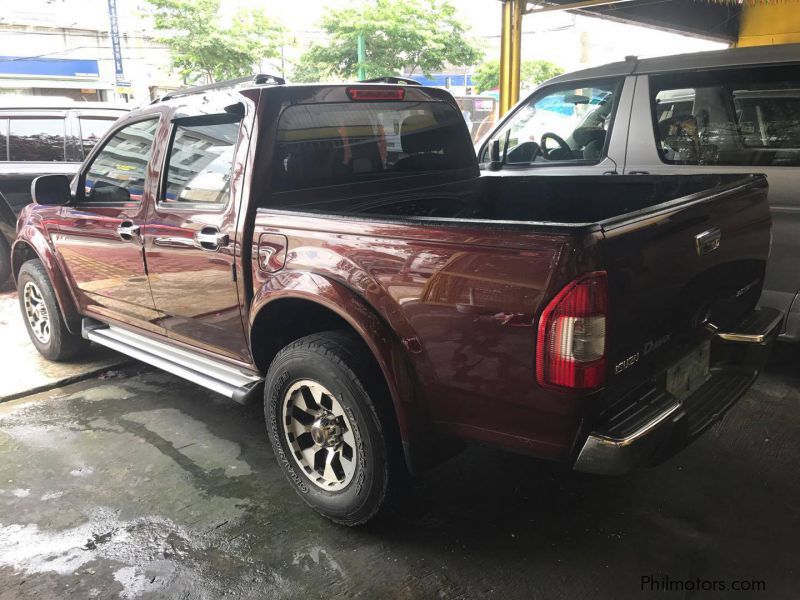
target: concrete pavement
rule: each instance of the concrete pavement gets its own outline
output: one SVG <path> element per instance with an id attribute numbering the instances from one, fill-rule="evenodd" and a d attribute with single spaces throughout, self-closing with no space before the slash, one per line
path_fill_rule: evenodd
<path id="1" fill-rule="evenodd" d="M 56 363 L 45 360 L 36 350 L 30 341 L 19 306 L 13 283 L 8 283 L 0 289 L 0 402 L 50 388 L 83 378 L 89 375 L 105 371 L 124 363 L 127 359 L 119 354 L 104 348 L 93 346 L 89 353 L 79 359 L 64 363 Z"/>
<path id="2" fill-rule="evenodd" d="M 413 481 L 381 520 L 360 529 L 343 529 L 312 513 L 285 483 L 265 437 L 260 407 L 244 407 L 168 375 L 132 366 L 121 378 L 89 380 L 0 405 L 0 599 L 85 598 L 367 598 L 609 598 L 796 598 L 800 586 L 798 532 L 800 528 L 800 371 L 800 348 L 784 347 L 757 384 L 719 426 L 661 467 L 617 479 L 579 475 L 555 465 L 476 446 Z M 675 580 L 764 581 L 765 592 L 661 593 L 642 589 L 642 577 L 665 577 Z"/>

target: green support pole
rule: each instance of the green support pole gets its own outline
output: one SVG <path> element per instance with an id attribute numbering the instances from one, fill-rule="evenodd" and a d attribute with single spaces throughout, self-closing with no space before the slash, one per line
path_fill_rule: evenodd
<path id="1" fill-rule="evenodd" d="M 358 74 L 358 79 L 362 80 L 366 79 L 366 60 L 365 39 L 363 33 L 359 33 L 357 41 Z"/>

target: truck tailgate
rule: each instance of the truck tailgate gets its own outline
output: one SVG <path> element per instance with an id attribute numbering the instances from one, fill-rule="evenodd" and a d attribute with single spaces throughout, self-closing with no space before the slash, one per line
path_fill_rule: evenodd
<path id="1" fill-rule="evenodd" d="M 608 351 L 608 384 L 614 386 L 653 376 L 696 347 L 707 335 L 708 324 L 725 327 L 739 320 L 756 305 L 761 292 L 766 263 L 769 254 L 771 218 L 767 200 L 767 182 L 763 176 L 750 176 L 733 183 L 602 223 L 604 238 L 600 243 L 599 258 L 608 271 L 609 290 Z"/>

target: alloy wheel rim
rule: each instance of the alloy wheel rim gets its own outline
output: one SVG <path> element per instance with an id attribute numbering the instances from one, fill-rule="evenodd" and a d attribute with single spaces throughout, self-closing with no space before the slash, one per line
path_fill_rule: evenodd
<path id="1" fill-rule="evenodd" d="M 31 282 L 27 282 L 24 287 L 23 292 L 23 298 L 27 320 L 34 335 L 38 341 L 44 344 L 49 343 L 51 330 L 49 314 L 45 303 L 41 291 L 35 283 Z"/>
<path id="2" fill-rule="evenodd" d="M 333 394 L 319 383 L 311 380 L 302 380 L 293 384 L 287 391 L 283 400 L 284 435 L 296 463 L 316 486 L 327 491 L 338 491 L 347 486 L 353 479 L 356 465 L 356 444 L 352 426 L 341 404 Z"/>

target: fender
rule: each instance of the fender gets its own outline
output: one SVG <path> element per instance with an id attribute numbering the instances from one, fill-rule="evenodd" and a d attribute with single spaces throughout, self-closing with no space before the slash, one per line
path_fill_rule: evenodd
<path id="1" fill-rule="evenodd" d="M 404 347 L 378 313 L 353 291 L 344 285 L 317 274 L 297 271 L 283 271 L 261 281 L 251 304 L 248 332 L 252 332 L 256 317 L 264 310 L 268 310 L 271 303 L 277 300 L 291 298 L 307 300 L 325 307 L 345 320 L 358 334 L 368 346 L 380 368 L 387 384 L 399 427 L 408 466 L 414 472 L 423 466 L 424 449 L 431 440 L 417 397 L 413 377 Z"/>
<path id="2" fill-rule="evenodd" d="M 12 266 L 15 283 L 20 269 L 26 257 L 30 255 L 30 249 L 37 256 L 43 265 L 53 287 L 62 316 L 70 333 L 80 333 L 80 316 L 71 293 L 71 289 L 64 278 L 53 248 L 49 241 L 39 229 L 28 223 L 19 230 L 12 249 Z"/>

